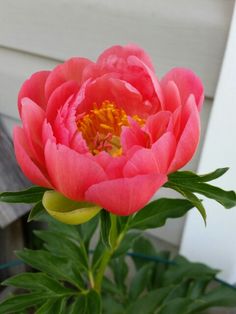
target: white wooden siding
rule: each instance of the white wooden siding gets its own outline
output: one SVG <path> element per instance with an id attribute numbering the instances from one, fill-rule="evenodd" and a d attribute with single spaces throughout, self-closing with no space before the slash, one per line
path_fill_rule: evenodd
<path id="1" fill-rule="evenodd" d="M 221 178 L 217 180 L 217 185 L 227 189 L 236 190 L 236 124 L 235 122 L 236 112 L 236 18 L 236 7 L 233 20 L 221 74 L 208 129 L 199 167 L 199 173 L 208 172 L 216 168 L 226 166 L 230 167 L 230 171 Z M 202 261 L 216 268 L 223 270 L 221 277 L 226 280 L 232 283 L 236 282 L 236 216 L 236 208 L 229 210 L 225 210 L 217 203 L 207 199 L 204 204 L 208 210 L 208 223 L 206 229 L 200 217 L 193 211 L 188 216 L 181 245 L 181 252 L 193 260 Z"/>

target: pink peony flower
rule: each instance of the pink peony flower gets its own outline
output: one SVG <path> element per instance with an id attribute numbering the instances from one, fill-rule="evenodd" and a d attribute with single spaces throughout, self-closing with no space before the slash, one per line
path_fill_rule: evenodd
<path id="1" fill-rule="evenodd" d="M 128 45 L 126 46 L 114 46 L 104 51 L 95 63 L 85 58 L 72 58 L 50 71 L 43 71 L 33 74 L 23 85 L 19 93 L 18 106 L 23 126 L 14 128 L 14 143 L 16 156 L 23 172 L 35 184 L 54 189 L 71 200 L 90 202 L 102 207 L 111 212 L 120 215 L 129 215 L 142 208 L 167 180 L 167 174 L 184 166 L 192 157 L 198 145 L 200 131 L 199 114 L 203 101 L 203 88 L 201 82 L 192 71 L 182 68 L 176 68 L 167 73 L 159 83 L 149 56 L 137 46 Z"/>

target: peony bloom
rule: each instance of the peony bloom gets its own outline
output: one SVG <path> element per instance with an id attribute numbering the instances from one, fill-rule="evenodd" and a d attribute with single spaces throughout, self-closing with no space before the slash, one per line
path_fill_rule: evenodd
<path id="1" fill-rule="evenodd" d="M 85 58 L 72 58 L 50 71 L 43 71 L 33 74 L 23 85 L 19 93 L 18 103 L 19 111 L 23 126 L 14 128 L 14 143 L 16 156 L 23 172 L 35 184 L 55 190 L 73 201 L 88 202 L 119 215 L 129 215 L 141 209 L 167 180 L 167 174 L 184 166 L 192 157 L 198 145 L 200 131 L 199 114 L 203 101 L 203 88 L 201 82 L 192 71 L 182 68 L 174 68 L 158 81 L 150 58 L 142 49 L 133 45 L 111 47 L 103 52 L 95 63 Z"/>

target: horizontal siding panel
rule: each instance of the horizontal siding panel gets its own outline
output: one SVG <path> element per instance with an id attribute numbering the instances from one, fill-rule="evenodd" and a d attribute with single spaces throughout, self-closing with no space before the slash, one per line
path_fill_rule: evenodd
<path id="1" fill-rule="evenodd" d="M 18 51 L 9 50 L 9 49 L 0 48 L 0 108 L 0 113 L 1 113 L 14 118 L 18 118 L 18 113 L 16 104 L 17 100 L 17 95 L 20 88 L 24 80 L 25 80 L 33 73 L 40 70 L 45 69 L 45 70 L 50 69 L 55 66 L 58 62 L 51 60 L 47 58 L 43 58 L 35 55 L 26 54 Z"/>
<path id="2" fill-rule="evenodd" d="M 173 66 L 185 66 L 193 69 L 201 76 L 204 82 L 207 96 L 213 96 L 222 59 L 234 0 L 178 0 L 168 0 L 164 1 L 158 0 L 128 0 L 113 1 L 103 0 L 41 0 L 37 1 L 25 0 L 18 1 L 12 0 L 5 1 L 0 0 L 0 45 L 56 59 L 63 60 L 73 55 L 87 56 L 93 59 L 107 46 L 117 43 L 123 44 L 130 42 L 138 43 L 148 51 L 154 60 L 157 72 L 160 76 Z"/>

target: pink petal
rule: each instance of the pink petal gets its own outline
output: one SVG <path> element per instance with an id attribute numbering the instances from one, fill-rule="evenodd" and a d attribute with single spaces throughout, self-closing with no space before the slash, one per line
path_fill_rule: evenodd
<path id="1" fill-rule="evenodd" d="M 126 164 L 124 168 L 124 177 L 131 177 L 139 175 L 150 174 L 156 174 L 160 173 L 164 174 L 168 172 L 167 171 L 172 160 L 173 159 L 176 147 L 176 143 L 174 135 L 169 132 L 163 135 L 152 147 L 151 149 L 144 149 L 144 148 L 137 150 Z"/>
<path id="2" fill-rule="evenodd" d="M 50 71 L 41 71 L 35 73 L 27 80 L 26 80 L 22 86 L 18 95 L 18 107 L 20 115 L 21 115 L 21 102 L 22 98 L 26 97 L 29 98 L 37 104 L 44 110 L 45 110 L 46 106 L 45 94 L 44 89 L 47 78 L 50 73 Z"/>
<path id="3" fill-rule="evenodd" d="M 174 157 L 176 149 L 176 141 L 175 137 L 172 132 L 168 132 L 164 134 L 153 144 L 151 149 L 154 154 L 157 161 L 158 166 L 160 173 L 167 173 L 167 172 L 172 161 Z"/>
<path id="4" fill-rule="evenodd" d="M 146 122 L 145 127 L 146 132 L 149 134 L 152 141 L 152 143 L 156 142 L 158 138 L 162 136 L 167 130 L 170 122 L 171 117 L 171 113 L 167 111 L 161 111 L 153 115 L 149 116 Z"/>
<path id="5" fill-rule="evenodd" d="M 77 113 L 87 112 L 92 109 L 95 103 L 99 106 L 105 101 L 107 100 L 115 103 L 116 107 L 121 108 L 129 115 L 135 115 L 143 116 L 145 113 L 142 96 L 138 91 L 127 82 L 117 79 L 111 78 L 110 75 L 105 75 L 91 82 L 86 82 L 83 91 L 83 98 L 80 92 L 75 102 L 78 104 L 78 108 Z"/>
<path id="6" fill-rule="evenodd" d="M 45 147 L 45 155 L 46 163 L 49 175 L 56 189 L 61 193 L 67 197 L 73 200 L 83 200 L 85 191 L 92 185 L 107 179 L 107 177 L 104 171 L 100 165 L 87 156 L 79 154 L 78 153 L 63 145 L 57 145 L 49 140 Z"/>
<path id="7" fill-rule="evenodd" d="M 50 123 L 51 122 L 55 119 L 57 111 L 67 102 L 68 98 L 78 92 L 79 88 L 79 86 L 77 82 L 73 81 L 69 81 L 64 83 L 60 86 L 54 90 L 49 99 L 46 111 L 47 119 Z"/>
<path id="8" fill-rule="evenodd" d="M 59 86 L 68 81 L 74 81 L 78 83 L 78 85 L 81 85 L 83 81 L 83 74 L 86 67 L 93 63 L 89 60 L 84 58 L 79 58 L 75 57 L 68 60 L 64 63 L 57 66 L 51 73 L 48 78 L 46 82 L 45 89 L 45 95 L 48 100 L 50 96 L 55 89 Z"/>
<path id="9" fill-rule="evenodd" d="M 46 187 L 52 188 L 52 185 L 40 169 L 34 162 L 31 158 L 31 154 L 30 149 L 28 146 L 26 137 L 23 129 L 17 126 L 14 129 L 13 137 L 14 141 L 14 146 L 15 150 L 16 158 L 22 170 L 26 177 L 28 177 L 34 184 Z"/>
<path id="10" fill-rule="evenodd" d="M 168 171 L 169 172 L 173 172 L 184 166 L 187 162 L 191 160 L 197 148 L 199 142 L 200 134 L 200 119 L 198 111 L 193 97 L 190 96 L 188 100 L 186 105 L 189 111 L 191 108 L 191 112 L 181 133 L 178 141 L 175 155 L 173 160 Z"/>
<path id="11" fill-rule="evenodd" d="M 131 119 L 129 119 L 130 126 L 128 127 L 122 127 L 122 130 L 120 138 L 123 152 L 126 153 L 135 146 L 140 146 L 145 148 L 150 147 L 150 138 L 148 134 L 143 130 L 142 129 L 138 123 Z"/>
<path id="12" fill-rule="evenodd" d="M 23 128 L 27 137 L 28 143 L 30 145 L 31 149 L 34 153 L 35 158 L 39 163 L 43 165 L 44 163 L 44 158 L 42 138 L 42 129 L 45 118 L 45 112 L 38 105 L 28 98 L 23 98 L 21 101 L 22 106 L 21 109 L 21 114 L 22 118 Z"/>
<path id="13" fill-rule="evenodd" d="M 156 158 L 154 153 L 149 149 L 141 148 L 135 152 L 131 158 L 126 164 L 123 172 L 125 177 L 134 177 L 138 175 L 155 174 L 156 174 L 160 173 L 160 169 Z"/>
<path id="14" fill-rule="evenodd" d="M 129 215 L 139 210 L 146 205 L 151 198 L 154 194 L 167 180 L 166 175 L 158 174 L 153 174 L 149 175 L 140 175 L 135 177 L 129 178 L 123 178 L 107 181 L 102 182 L 94 185 L 90 187 L 86 193 L 86 200 L 92 202 L 101 206 L 107 210 L 115 214 L 120 215 Z"/>
<path id="15" fill-rule="evenodd" d="M 168 81 L 167 84 L 163 84 L 162 89 L 163 89 L 164 101 L 164 109 L 173 112 L 179 107 L 181 106 L 181 100 L 179 90 L 174 81 Z"/>
<path id="16" fill-rule="evenodd" d="M 132 55 L 133 56 L 135 56 L 141 60 L 152 70 L 154 70 L 154 68 L 151 60 L 147 53 L 141 48 L 136 45 L 132 44 L 128 44 L 130 45 L 122 46 L 118 46 L 120 45 L 113 46 L 105 50 L 99 57 L 97 61 L 97 64 L 101 67 L 106 69 L 107 70 L 114 72 L 122 70 L 123 72 L 124 68 L 123 66 L 126 62 L 128 57 Z"/>
<path id="17" fill-rule="evenodd" d="M 180 96 L 182 104 L 185 104 L 190 94 L 193 94 L 199 111 L 200 111 L 203 103 L 204 98 L 203 93 L 204 93 L 203 86 L 201 81 L 191 70 L 183 68 L 174 68 L 165 75 L 161 81 L 161 85 L 164 90 L 168 84 L 169 81 L 174 81 L 179 91 Z"/>
<path id="18" fill-rule="evenodd" d="M 155 74 L 155 72 L 150 69 L 146 64 L 136 57 L 131 55 L 128 59 L 129 63 L 130 66 L 135 69 L 139 69 L 141 76 L 133 82 L 133 78 L 131 81 L 131 85 L 132 83 L 142 94 L 143 95 L 152 102 L 153 107 L 150 113 L 155 113 L 163 107 L 163 101 L 164 101 L 162 92 L 160 84 Z M 151 89 L 148 94 L 147 92 L 148 86 L 150 90 Z M 135 72 L 134 69 L 133 72 Z"/>

